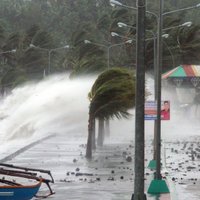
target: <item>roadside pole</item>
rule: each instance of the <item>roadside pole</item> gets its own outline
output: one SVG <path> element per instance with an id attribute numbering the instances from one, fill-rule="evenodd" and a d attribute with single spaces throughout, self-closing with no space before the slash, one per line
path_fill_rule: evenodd
<path id="1" fill-rule="evenodd" d="M 135 168 L 134 189 L 134 193 L 132 196 L 132 200 L 146 200 L 146 195 L 144 192 L 144 146 L 145 141 L 144 132 L 144 113 L 145 91 L 145 14 L 146 10 L 145 9 L 145 5 L 146 1 L 144 0 L 137 0 L 137 23 L 136 56 L 136 96 L 135 103 L 136 101 L 135 114 Z"/>

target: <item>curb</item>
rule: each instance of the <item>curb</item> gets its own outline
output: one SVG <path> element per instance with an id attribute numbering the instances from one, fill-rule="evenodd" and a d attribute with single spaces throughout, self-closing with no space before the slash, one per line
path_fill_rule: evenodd
<path id="1" fill-rule="evenodd" d="M 6 162 L 13 159 L 14 158 L 20 154 L 31 148 L 39 143 L 43 142 L 43 141 L 53 137 L 55 137 L 55 135 L 50 135 L 48 136 L 47 136 L 31 143 L 25 146 L 11 154 L 1 159 L 0 158 L 0 162 Z"/>

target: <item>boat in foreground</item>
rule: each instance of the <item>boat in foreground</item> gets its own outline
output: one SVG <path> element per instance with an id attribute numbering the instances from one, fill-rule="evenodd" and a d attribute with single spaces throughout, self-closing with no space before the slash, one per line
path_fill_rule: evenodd
<path id="1" fill-rule="evenodd" d="M 54 194 L 50 186 L 50 183 L 54 183 L 54 181 L 50 171 L 48 170 L 29 168 L 22 167 L 9 164 L 0 163 L 0 175 L 2 175 L 1 179 L 0 180 L 1 185 L 0 186 L 0 200 L 29 200 L 33 198 L 34 197 L 41 198 L 45 198 L 49 196 Z M 49 193 L 44 195 L 37 195 L 38 192 L 43 182 L 44 183 L 45 183 L 49 190 Z M 46 174 L 50 176 L 50 179 L 43 178 L 40 174 Z M 34 183 L 30 184 L 27 183 L 27 180 L 35 180 Z M 15 180 L 11 179 L 16 176 Z M 23 181 L 26 180 L 26 182 Z"/>

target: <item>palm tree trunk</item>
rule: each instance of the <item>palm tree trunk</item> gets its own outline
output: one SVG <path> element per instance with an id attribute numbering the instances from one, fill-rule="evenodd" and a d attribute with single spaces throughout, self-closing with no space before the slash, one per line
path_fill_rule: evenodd
<path id="1" fill-rule="evenodd" d="M 96 139 L 95 141 L 96 137 L 96 129 L 95 131 L 96 124 L 95 117 L 92 122 L 93 123 L 92 130 L 93 128 L 92 133 L 92 149 L 95 150 L 96 148 Z"/>
<path id="2" fill-rule="evenodd" d="M 99 119 L 99 123 L 98 136 L 97 142 L 98 146 L 103 146 L 104 138 L 104 120 L 103 119 Z"/>
<path id="3" fill-rule="evenodd" d="M 110 137 L 110 123 L 109 119 L 106 119 L 105 122 L 105 133 L 107 137 Z"/>
<path id="4" fill-rule="evenodd" d="M 92 113 L 89 113 L 88 128 L 88 137 L 87 141 L 86 154 L 86 158 L 91 159 L 92 157 L 92 143 L 93 129 L 93 125 L 94 117 L 90 114 Z"/>

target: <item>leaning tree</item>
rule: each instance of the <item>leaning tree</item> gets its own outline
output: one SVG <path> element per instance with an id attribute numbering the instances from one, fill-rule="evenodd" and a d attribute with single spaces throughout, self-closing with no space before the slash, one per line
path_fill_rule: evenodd
<path id="1" fill-rule="evenodd" d="M 135 103 L 135 77 L 133 72 L 129 70 L 120 68 L 114 68 L 105 71 L 99 75 L 92 88 L 89 94 L 90 104 L 89 109 L 88 132 L 88 136 L 86 152 L 86 157 L 91 159 L 92 155 L 92 146 L 94 146 L 94 142 L 95 132 L 94 128 L 95 126 L 95 118 L 102 119 L 107 119 L 115 117 L 120 118 L 125 117 L 123 118 L 128 118 L 130 115 L 128 110 L 134 107 Z"/>

